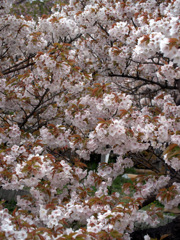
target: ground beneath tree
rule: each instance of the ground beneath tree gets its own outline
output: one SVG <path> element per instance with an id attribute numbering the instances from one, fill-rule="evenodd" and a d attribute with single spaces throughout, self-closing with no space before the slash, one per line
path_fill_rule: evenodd
<path id="1" fill-rule="evenodd" d="M 144 236 L 148 234 L 151 238 L 154 238 L 158 240 L 180 240 L 180 216 L 177 216 L 172 222 L 167 224 L 168 225 L 157 227 L 159 228 L 151 228 L 142 230 L 138 230 L 136 231 L 131 234 L 131 240 L 144 240 Z"/>

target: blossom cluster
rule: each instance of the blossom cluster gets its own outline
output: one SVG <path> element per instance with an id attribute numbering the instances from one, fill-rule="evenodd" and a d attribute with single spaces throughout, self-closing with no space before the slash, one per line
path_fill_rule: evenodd
<path id="1" fill-rule="evenodd" d="M 168 208 L 179 205 L 179 182 L 174 180 L 169 189 L 166 188 L 174 173 L 179 175 L 180 165 L 180 106 L 176 106 L 175 98 L 180 92 L 177 86 L 180 77 L 179 30 L 179 0 L 165 1 L 146 0 L 142 1 L 130 0 L 126 1 L 100 0 L 83 1 L 71 0 L 69 4 L 55 8 L 50 16 L 43 16 L 36 21 L 27 16 L 15 16 L 8 13 L 13 1 L 2 0 L 0 4 L 0 168 L 0 185 L 2 189 L 18 191 L 16 208 L 11 214 L 2 200 L 0 207 L 0 238 L 5 240 L 22 239 L 62 240 L 71 239 L 119 239 L 128 240 L 136 227 L 135 223 L 145 221 L 153 227 L 158 223 L 158 209 L 150 208 L 149 212 L 139 210 L 144 201 L 152 194 L 156 195 L 158 200 Z M 164 152 L 159 158 L 166 169 L 162 176 L 158 168 L 153 175 L 140 177 L 129 184 L 122 185 L 123 192 L 116 192 L 112 187 L 115 179 L 123 174 L 126 169 L 134 166 L 134 158 L 137 154 L 152 150 Z M 89 167 L 99 154 L 110 154 L 110 152 L 117 155 L 116 160 L 105 163 L 97 163 L 96 169 Z M 25 194 L 18 194 L 22 189 Z"/>

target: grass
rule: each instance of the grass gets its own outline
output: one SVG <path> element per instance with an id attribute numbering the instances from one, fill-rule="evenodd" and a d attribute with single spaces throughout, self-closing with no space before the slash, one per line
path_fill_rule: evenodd
<path id="1" fill-rule="evenodd" d="M 133 168 L 126 168 L 124 172 L 126 174 L 127 173 L 136 174 L 136 172 L 135 168 L 131 167 Z"/>

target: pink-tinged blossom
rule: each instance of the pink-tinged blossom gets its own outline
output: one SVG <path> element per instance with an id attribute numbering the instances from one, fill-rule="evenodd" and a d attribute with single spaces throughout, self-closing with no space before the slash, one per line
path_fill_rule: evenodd
<path id="1" fill-rule="evenodd" d="M 163 198 L 160 196 L 159 195 L 158 199 L 162 204 L 163 202 L 164 207 L 167 209 L 172 209 L 173 207 L 177 207 L 179 205 L 180 201 L 180 184 L 178 183 L 173 183 L 173 185 L 172 185 L 175 189 L 176 192 L 177 190 L 177 194 L 173 197 L 171 198 L 173 199 L 168 200 L 167 198 Z"/>

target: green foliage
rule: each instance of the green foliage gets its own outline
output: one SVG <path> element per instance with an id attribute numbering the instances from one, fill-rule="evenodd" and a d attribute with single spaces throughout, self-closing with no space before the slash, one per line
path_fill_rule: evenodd
<path id="1" fill-rule="evenodd" d="M 125 173 L 137 174 L 136 173 L 136 172 L 135 168 L 131 167 L 133 168 L 126 168 L 124 172 Z"/>
<path id="2" fill-rule="evenodd" d="M 65 1 L 61 0 L 62 1 L 56 0 L 45 0 L 41 1 L 37 0 L 29 1 L 26 0 L 19 4 L 15 3 L 14 3 L 10 13 L 13 14 L 22 15 L 26 16 L 26 15 L 30 16 L 36 20 L 37 20 L 38 17 L 43 15 L 47 15 L 51 14 L 51 9 L 55 4 L 59 4 L 61 6 L 68 3 L 68 1 L 66 0 Z"/>
<path id="3" fill-rule="evenodd" d="M 131 179 L 125 178 L 121 175 L 119 175 L 113 182 L 111 187 L 109 187 L 109 193 L 117 192 L 121 194 L 120 195 L 123 199 L 123 197 L 129 195 L 127 196 L 132 196 L 135 191 L 134 184 L 133 186 L 133 181 Z M 129 191 L 130 189 L 129 194 L 125 193 L 124 188 L 125 185 L 128 185 Z"/>
<path id="4" fill-rule="evenodd" d="M 162 208 L 162 211 L 164 209 L 164 205 L 162 204 L 157 200 L 155 200 L 155 201 L 151 203 L 148 205 L 147 205 L 141 209 L 144 210 L 149 210 L 149 208 L 152 208 L 150 207 L 155 205 L 157 208 Z"/>

